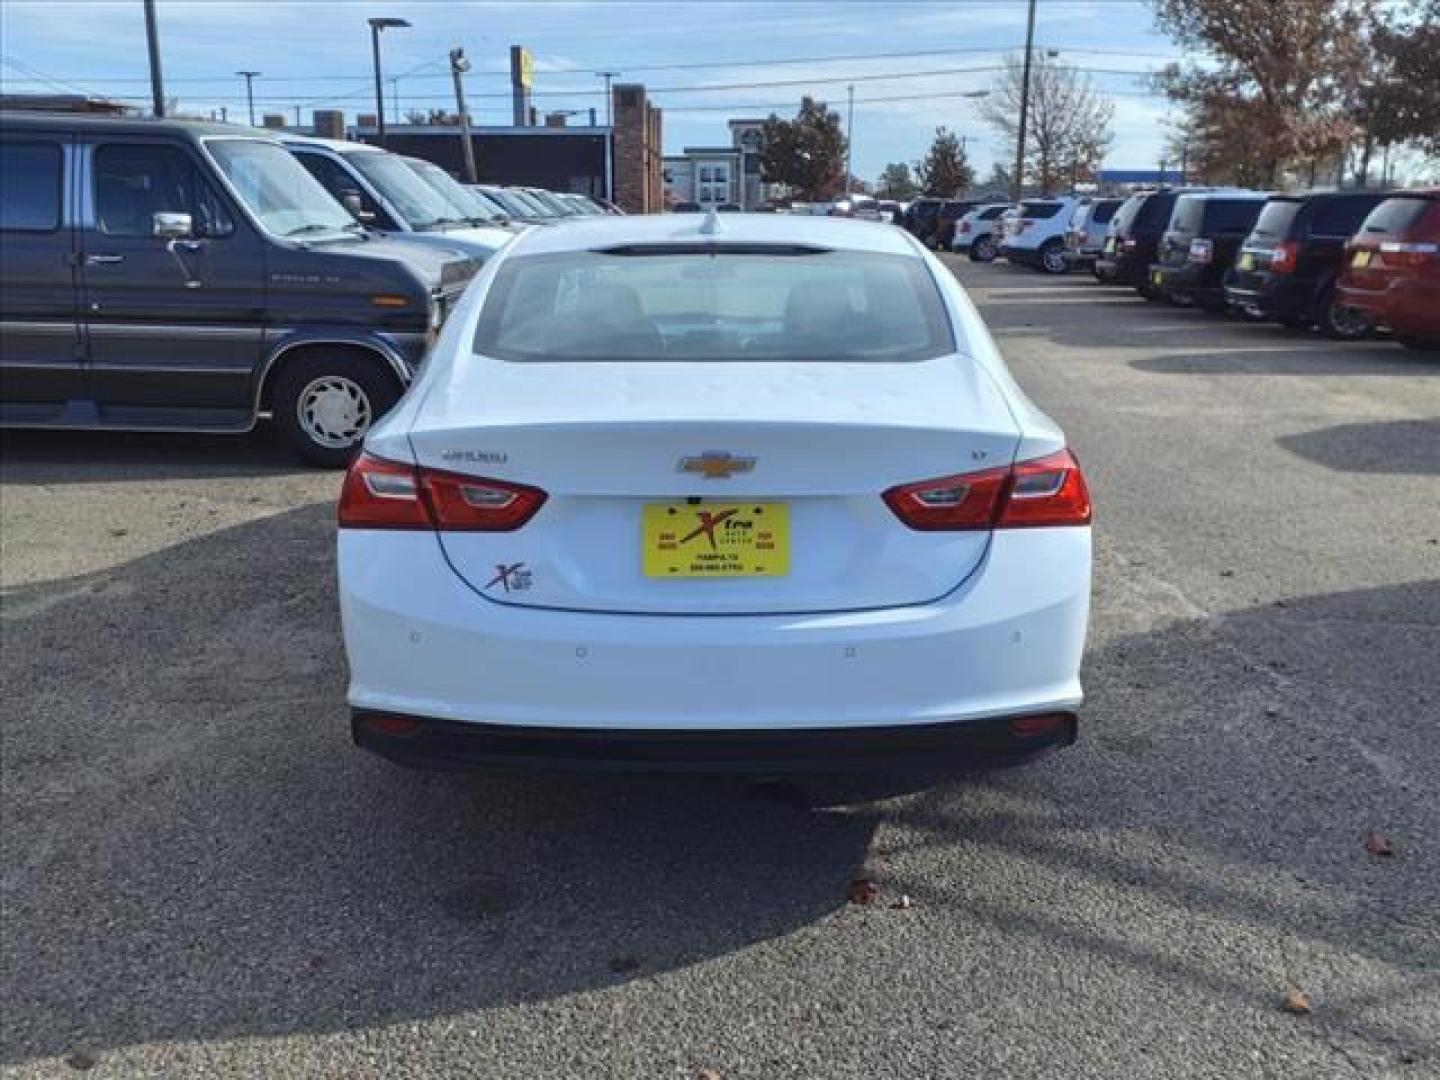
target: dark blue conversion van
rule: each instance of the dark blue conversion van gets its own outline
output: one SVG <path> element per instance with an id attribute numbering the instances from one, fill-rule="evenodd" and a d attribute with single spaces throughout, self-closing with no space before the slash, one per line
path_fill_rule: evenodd
<path id="1" fill-rule="evenodd" d="M 0 116 L 0 424 L 11 427 L 245 432 L 270 417 L 302 456 L 327 467 L 345 464 L 369 428 L 402 394 L 446 314 L 478 267 L 475 261 L 456 252 L 379 237 L 360 226 L 273 137 L 252 129 L 228 125 L 37 112 L 4 112 Z"/>

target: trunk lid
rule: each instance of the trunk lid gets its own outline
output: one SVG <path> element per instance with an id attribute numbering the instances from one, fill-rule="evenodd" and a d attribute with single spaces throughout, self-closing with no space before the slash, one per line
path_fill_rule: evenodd
<path id="1" fill-rule="evenodd" d="M 1018 429 L 1002 395 L 979 369 L 961 356 L 915 362 L 701 363 L 516 363 L 476 357 L 431 389 L 409 441 L 420 465 L 539 487 L 549 498 L 534 518 L 514 533 L 442 532 L 437 536 L 452 567 L 474 590 L 502 604 L 586 611 L 693 614 L 798 613 L 897 606 L 930 601 L 952 590 L 979 565 L 988 544 L 988 532 L 919 532 L 906 528 L 883 501 L 881 492 L 900 484 L 1010 463 L 1018 448 Z M 737 526 L 760 510 L 788 523 L 788 570 L 777 576 L 646 576 L 643 536 L 647 505 L 678 520 L 676 540 L 728 508 L 743 507 Z M 684 542 L 714 549 L 704 531 Z M 703 470 L 717 463 L 729 476 L 708 478 Z"/>

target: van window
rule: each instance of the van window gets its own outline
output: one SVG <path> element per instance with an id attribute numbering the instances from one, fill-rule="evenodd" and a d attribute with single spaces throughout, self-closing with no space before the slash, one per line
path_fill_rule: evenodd
<path id="1" fill-rule="evenodd" d="M 1263 204 L 1261 201 L 1253 199 L 1210 199 L 1206 204 L 1204 231 L 1211 235 L 1242 235 L 1248 232 L 1254 224 Z"/>
<path id="2" fill-rule="evenodd" d="M 1007 205 L 1001 205 L 992 207 L 981 212 L 978 216 L 978 220 L 994 220 L 1003 215 L 1006 211 L 1011 208 Z"/>
<path id="3" fill-rule="evenodd" d="M 1201 196 L 1183 196 L 1176 200 L 1168 227 L 1171 231 L 1197 234 L 1201 231 L 1206 211 L 1207 198 Z"/>
<path id="4" fill-rule="evenodd" d="M 1088 219 L 1088 224 L 1102 224 L 1110 222 L 1120 207 L 1120 202 L 1111 200 L 1105 200 L 1093 204 Z"/>
<path id="5" fill-rule="evenodd" d="M 222 201 L 188 154 L 177 146 L 108 144 L 99 147 L 94 154 L 95 202 L 98 227 L 107 235 L 122 237 L 153 237 L 153 216 L 164 211 L 190 214 L 193 234 L 198 237 L 225 237 L 234 232 L 234 221 Z"/>
<path id="6" fill-rule="evenodd" d="M 1141 206 L 1133 226 L 1134 230 L 1153 232 L 1162 232 L 1168 225 L 1177 196 L 1172 193 L 1157 193 L 1147 198 Z"/>
<path id="7" fill-rule="evenodd" d="M 1324 200 L 1315 212 L 1309 228 L 1310 236 L 1348 237 L 1354 234 L 1379 200 L 1379 196 L 1367 197 L 1344 197 Z"/>
<path id="8" fill-rule="evenodd" d="M 59 145 L 43 142 L 7 142 L 0 144 L 0 227 L 6 231 L 52 232 L 59 228 L 61 213 L 62 154 Z"/>
<path id="9" fill-rule="evenodd" d="M 370 215 L 361 220 L 382 230 L 395 231 L 399 228 L 355 178 L 341 165 L 323 154 L 297 150 L 294 155 L 301 164 L 338 202 L 342 202 L 346 194 L 353 193 L 359 197 L 362 214 Z"/>

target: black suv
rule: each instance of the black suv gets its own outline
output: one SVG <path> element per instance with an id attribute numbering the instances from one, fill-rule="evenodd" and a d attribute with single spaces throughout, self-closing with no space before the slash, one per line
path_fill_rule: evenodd
<path id="1" fill-rule="evenodd" d="M 935 230 L 929 242 L 936 250 L 947 251 L 951 249 L 959 219 L 983 203 L 976 200 L 945 200 L 938 211 Z"/>
<path id="2" fill-rule="evenodd" d="M 1156 262 L 1150 266 L 1150 285 L 1166 298 L 1181 304 L 1196 304 L 1212 314 L 1226 311 L 1223 279 L 1245 237 L 1249 233 L 1266 202 L 1267 194 L 1233 191 L 1183 195 L 1176 200 L 1168 228 L 1160 241 Z"/>
<path id="3" fill-rule="evenodd" d="M 1150 283 L 1150 266 L 1156 259 L 1160 241 L 1168 226 L 1174 205 L 1179 196 L 1190 192 L 1174 189 L 1151 192 L 1138 193 L 1130 197 L 1115 214 L 1101 254 L 1094 267 L 1094 275 L 1105 284 L 1132 286 L 1148 299 L 1159 299 L 1160 295 Z"/>
<path id="4" fill-rule="evenodd" d="M 938 222 L 938 216 L 943 200 L 931 197 L 922 197 L 912 202 L 906 213 L 906 228 L 923 244 L 928 245 L 936 230 Z"/>
<path id="5" fill-rule="evenodd" d="M 253 129 L 215 124 L 19 112 L 0 114 L 0 422 L 15 427 L 247 432 L 269 414 L 305 458 L 323 465 L 344 465 L 373 422 L 399 400 L 448 309 L 478 268 L 475 262 L 452 251 L 377 237 L 360 226 L 274 138 Z"/>
<path id="6" fill-rule="evenodd" d="M 1382 192 L 1334 191 L 1274 196 L 1267 201 L 1224 281 L 1226 300 L 1250 314 L 1297 328 L 1317 324 L 1329 336 L 1346 339 L 1364 336 L 1370 329 L 1366 321 L 1335 301 L 1335 284 L 1343 268 L 1345 242 L 1356 232 L 1370 211 L 1386 197 Z"/>

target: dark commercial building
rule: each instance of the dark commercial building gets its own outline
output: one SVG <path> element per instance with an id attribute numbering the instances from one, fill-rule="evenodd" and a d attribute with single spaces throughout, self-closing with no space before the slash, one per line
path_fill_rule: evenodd
<path id="1" fill-rule="evenodd" d="M 471 128 L 479 183 L 531 186 L 596 196 L 606 196 L 609 167 L 609 129 L 605 127 L 510 126 Z M 429 160 L 464 180 L 464 156 L 460 127 L 448 125 L 387 125 L 384 147 L 392 152 Z M 374 128 L 351 128 L 350 137 L 369 143 L 379 142 Z"/>

